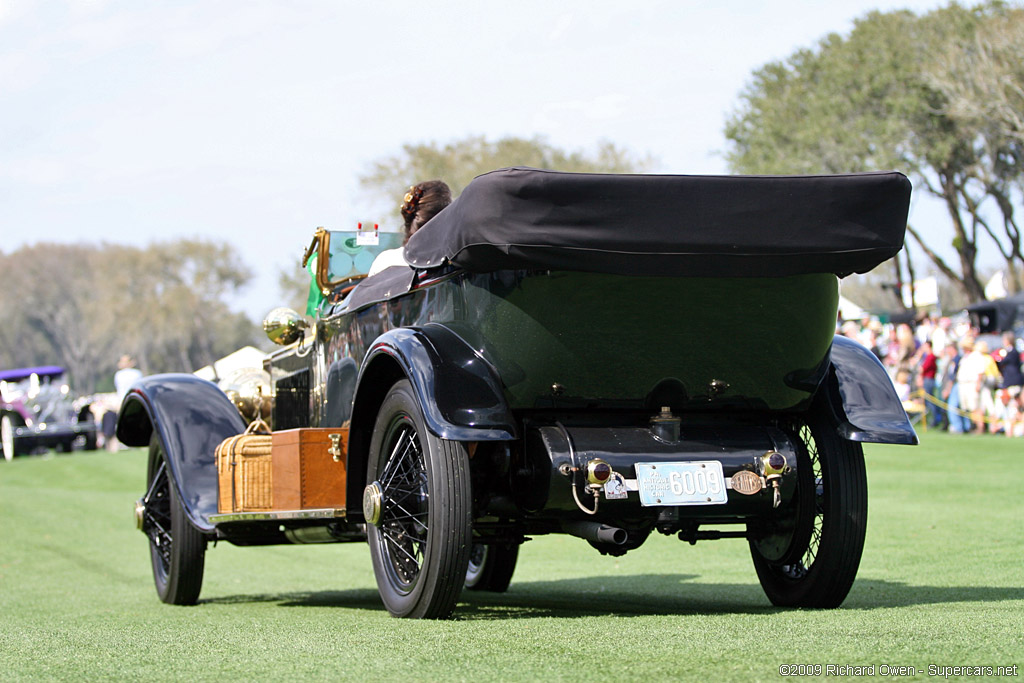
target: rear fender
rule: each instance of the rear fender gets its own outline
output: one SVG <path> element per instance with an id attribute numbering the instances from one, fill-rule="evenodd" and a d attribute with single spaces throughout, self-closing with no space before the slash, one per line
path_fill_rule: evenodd
<path id="1" fill-rule="evenodd" d="M 163 445 L 171 477 L 190 520 L 200 531 L 209 532 L 214 530 L 208 516 L 217 513 L 218 482 L 215 455 L 215 448 L 225 439 L 243 432 L 246 425 L 235 406 L 215 384 L 188 374 L 164 374 L 145 377 L 135 383 L 123 402 L 118 416 L 117 437 L 121 442 L 131 446 L 147 447 L 155 429 Z"/>
<path id="2" fill-rule="evenodd" d="M 442 439 L 468 442 L 489 441 L 511 441 L 517 438 L 515 422 L 495 370 L 462 339 L 443 325 L 430 324 L 417 328 L 401 328 L 390 330 L 375 340 L 364 360 L 359 372 L 350 426 L 348 454 L 348 498 L 351 507 L 356 508 L 361 500 L 370 441 L 379 408 L 393 383 L 404 378 L 409 379 L 422 407 L 427 428 Z M 361 514 L 361 509 L 352 509 L 353 514 Z"/>
<path id="3" fill-rule="evenodd" d="M 918 439 L 885 368 L 874 354 L 862 345 L 846 337 L 835 336 L 831 351 L 831 371 L 826 381 L 825 396 L 835 419 L 840 437 L 851 441 L 914 445 L 918 444 Z"/>

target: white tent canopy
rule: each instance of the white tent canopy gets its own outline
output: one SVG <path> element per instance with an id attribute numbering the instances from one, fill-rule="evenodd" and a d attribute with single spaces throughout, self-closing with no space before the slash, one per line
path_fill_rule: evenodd
<path id="1" fill-rule="evenodd" d="M 984 293 L 987 300 L 992 301 L 1006 297 L 1008 293 L 1006 287 L 1004 271 L 1000 270 L 993 275 L 985 286 Z"/>
<path id="2" fill-rule="evenodd" d="M 839 300 L 839 320 L 859 320 L 869 313 L 856 304 L 840 295 Z"/>
<path id="3" fill-rule="evenodd" d="M 193 373 L 200 378 L 215 382 L 226 377 L 234 371 L 245 368 L 263 368 L 263 362 L 267 354 L 251 346 L 245 346 L 226 356 L 216 361 L 211 365 L 204 366 Z"/>

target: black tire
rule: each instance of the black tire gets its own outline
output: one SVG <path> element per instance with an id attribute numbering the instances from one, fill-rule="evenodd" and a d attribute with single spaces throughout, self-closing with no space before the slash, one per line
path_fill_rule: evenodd
<path id="1" fill-rule="evenodd" d="M 204 568 L 206 537 L 189 521 L 171 477 L 163 447 L 158 437 L 154 432 L 149 449 L 148 489 L 143 501 L 143 531 L 149 537 L 154 583 L 160 599 L 165 603 L 179 605 L 191 605 L 197 602 L 201 590 Z"/>
<path id="2" fill-rule="evenodd" d="M 465 588 L 477 591 L 504 592 L 508 589 L 515 569 L 518 556 L 519 543 L 500 544 L 474 544 L 471 549 L 470 558 L 465 581 Z"/>
<path id="3" fill-rule="evenodd" d="M 74 439 L 70 440 L 66 440 L 62 441 L 57 444 L 57 449 L 59 452 L 68 453 L 73 451 L 74 445 Z"/>
<path id="4" fill-rule="evenodd" d="M 392 387 L 379 412 L 371 441 L 368 465 L 368 488 L 379 492 L 379 520 L 367 525 L 370 550 L 379 593 L 386 608 L 394 617 L 445 619 L 451 615 L 461 591 L 468 564 L 471 541 L 471 488 L 467 452 L 463 444 L 438 438 L 427 430 L 417 398 L 409 382 L 403 379 Z"/>
<path id="5" fill-rule="evenodd" d="M 17 442 L 14 438 L 14 428 L 20 424 L 20 420 L 14 417 L 9 413 L 5 413 L 0 418 L 0 447 L 4 460 L 11 461 L 14 457 L 20 453 Z"/>
<path id="6" fill-rule="evenodd" d="M 97 432 L 89 432 L 85 436 L 84 450 L 89 451 L 93 451 L 97 450 Z"/>
<path id="7" fill-rule="evenodd" d="M 793 539 L 795 544 L 781 561 L 770 561 L 758 550 L 758 541 L 751 539 L 750 545 L 754 566 L 763 589 L 771 602 L 777 606 L 816 608 L 836 608 L 843 602 L 853 585 L 858 569 L 865 539 L 867 516 L 867 480 L 861 444 L 840 439 L 830 421 L 817 419 L 799 428 L 796 441 L 798 456 L 798 495 L 800 503 L 800 518 L 794 526 Z M 813 490 L 808 491 L 807 482 L 812 482 Z"/>

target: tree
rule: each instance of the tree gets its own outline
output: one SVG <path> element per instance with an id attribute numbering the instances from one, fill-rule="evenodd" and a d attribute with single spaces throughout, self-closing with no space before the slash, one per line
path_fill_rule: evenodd
<path id="1" fill-rule="evenodd" d="M 190 371 L 208 364 L 238 347 L 252 342 L 254 336 L 253 325 L 244 317 L 232 312 L 224 301 L 251 279 L 251 273 L 231 246 L 224 243 L 215 243 L 199 240 L 181 240 L 150 246 L 145 269 L 134 269 L 136 280 L 132 291 L 147 291 L 160 315 L 148 317 L 148 325 L 158 334 L 143 329 L 137 330 L 140 350 L 148 361 L 162 367 L 176 367 Z"/>
<path id="2" fill-rule="evenodd" d="M 580 151 L 567 152 L 554 147 L 539 137 L 528 138 L 506 137 L 492 142 L 481 136 L 473 136 L 441 145 L 434 142 L 404 145 L 400 154 L 375 161 L 368 172 L 360 177 L 362 186 L 384 198 L 394 200 L 395 211 L 398 212 L 399 200 L 410 185 L 423 180 L 442 179 L 451 187 L 453 195 L 457 195 L 476 176 L 499 168 L 521 166 L 565 171 L 622 173 L 642 171 L 651 165 L 650 158 L 638 159 L 610 142 L 601 142 L 591 154 Z"/>
<path id="3" fill-rule="evenodd" d="M 17 296 L 5 297 L 4 313 L 11 316 L 15 323 L 4 328 L 2 341 L 5 348 L 17 347 L 21 353 L 11 354 L 17 365 L 59 364 L 66 367 L 80 390 L 95 384 L 95 369 L 104 364 L 104 357 L 110 344 L 112 310 L 102 302 L 100 277 L 105 267 L 98 248 L 45 243 L 19 249 L 6 259 L 4 272 L 11 282 L 25 283 L 17 290 Z"/>
<path id="4" fill-rule="evenodd" d="M 952 245 L 959 259 L 959 269 L 945 263 L 931 241 L 912 224 L 907 232 L 940 272 L 957 283 L 970 300 L 984 298 L 976 263 L 980 239 L 987 237 L 998 243 L 1014 274 L 1024 265 L 1012 206 L 1020 200 L 1021 169 L 1011 141 L 1014 119 L 1008 112 L 1001 121 L 956 105 L 958 88 L 966 88 L 960 100 L 976 95 L 975 85 L 962 85 L 970 77 L 963 64 L 979 61 L 971 56 L 981 43 L 1006 66 L 999 76 L 1009 103 L 1024 84 L 1019 63 L 1010 63 L 1024 43 L 1024 37 L 1017 29 L 1024 10 L 993 2 L 971 9 L 954 4 L 919 17 L 907 11 L 884 13 L 874 12 L 857 21 L 850 36 L 828 35 L 813 49 L 800 50 L 785 61 L 771 63 L 758 70 L 740 98 L 740 105 L 727 121 L 725 133 L 732 146 L 726 155 L 732 170 L 745 173 L 836 173 L 897 168 L 910 174 L 918 185 L 944 202 L 953 229 Z M 989 217 L 994 210 L 1003 218 L 999 227 Z"/>
<path id="5" fill-rule="evenodd" d="M 1022 288 L 1021 267 L 1024 262 L 1021 246 L 1021 231 L 1014 212 L 1014 202 L 1021 197 L 1021 162 L 1024 151 L 1024 10 L 999 12 L 980 21 L 972 35 L 958 50 L 934 51 L 929 67 L 925 71 L 927 82 L 944 96 L 945 102 L 942 113 L 973 137 L 976 160 L 971 186 L 961 189 L 962 202 L 970 208 L 972 217 L 998 248 L 1006 263 L 1008 289 L 1013 292 Z M 987 200 L 996 204 L 1002 224 L 1000 229 L 991 225 L 980 208 Z"/>
<path id="6" fill-rule="evenodd" d="M 19 367 L 48 364 L 66 365 L 79 392 L 88 393 L 107 387 L 121 353 L 135 355 L 143 372 L 192 371 L 234 350 L 259 339 L 257 327 L 242 314 L 234 313 L 225 301 L 252 277 L 231 246 L 198 240 L 181 240 L 153 245 L 144 249 L 117 245 L 53 244 L 43 243 L 24 247 L 0 259 L 6 279 L 22 284 L 15 294 L 0 299 L 0 367 Z"/>

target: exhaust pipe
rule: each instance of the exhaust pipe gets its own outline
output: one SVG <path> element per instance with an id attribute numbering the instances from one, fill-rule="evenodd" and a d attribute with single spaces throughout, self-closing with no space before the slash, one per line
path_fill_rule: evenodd
<path id="1" fill-rule="evenodd" d="M 602 544 L 621 545 L 625 544 L 628 538 L 628 533 L 623 529 L 596 522 L 586 521 L 563 521 L 561 525 L 564 532 L 592 542 Z"/>

